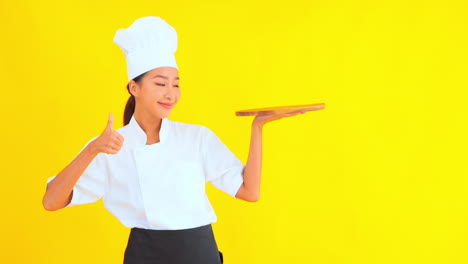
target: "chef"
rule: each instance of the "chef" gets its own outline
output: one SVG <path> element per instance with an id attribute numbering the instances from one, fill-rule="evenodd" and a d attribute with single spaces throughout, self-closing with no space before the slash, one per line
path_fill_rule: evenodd
<path id="1" fill-rule="evenodd" d="M 44 208 L 49 211 L 94 202 L 102 198 L 107 210 L 111 213 L 125 226 L 131 229 L 124 257 L 124 264 L 160 263 L 169 264 L 222 264 L 222 255 L 218 249 L 211 224 L 217 221 L 216 215 L 206 195 L 205 188 L 206 181 L 235 198 L 253 202 L 259 199 L 262 149 L 262 127 L 268 122 L 296 114 L 286 114 L 256 117 L 253 122 L 249 155 L 245 166 L 211 130 L 203 126 L 172 121 L 168 119 L 172 109 L 177 105 L 181 95 L 180 81 L 175 56 L 177 48 L 177 34 L 173 27 L 160 18 L 151 16 L 137 19 L 130 27 L 116 31 L 114 41 L 123 51 L 127 62 L 128 78 L 127 89 L 130 95 L 124 111 L 124 127 L 113 131 L 114 116 L 110 113 L 108 123 L 100 135 L 90 140 L 72 162 L 55 176 L 48 179 L 47 189 L 43 199 Z"/>

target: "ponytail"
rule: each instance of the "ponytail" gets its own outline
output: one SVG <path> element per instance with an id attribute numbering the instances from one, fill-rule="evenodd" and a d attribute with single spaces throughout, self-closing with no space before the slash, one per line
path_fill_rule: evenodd
<path id="1" fill-rule="evenodd" d="M 128 124 L 130 121 L 134 113 L 135 109 L 135 105 L 136 105 L 135 101 L 135 97 L 132 95 L 131 94 L 126 104 L 124 112 L 124 126 Z"/>
<path id="2" fill-rule="evenodd" d="M 135 110 L 136 102 L 135 97 L 130 93 L 129 88 L 129 84 L 127 84 L 127 90 L 130 94 L 130 95 L 129 99 L 128 99 L 125 107 L 123 120 L 124 122 L 124 126 L 128 124 L 130 121 L 133 115 Z M 133 80 L 138 83 L 141 83 L 142 78 L 144 77 L 147 72 L 146 72 L 144 73 L 143 73 L 134 78 Z"/>

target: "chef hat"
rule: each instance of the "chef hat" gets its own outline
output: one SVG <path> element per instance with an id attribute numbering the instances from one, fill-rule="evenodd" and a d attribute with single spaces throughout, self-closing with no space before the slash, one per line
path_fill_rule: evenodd
<path id="1" fill-rule="evenodd" d="M 141 74 L 153 69 L 160 67 L 173 67 L 177 68 L 177 66 L 174 54 L 177 49 L 177 34 L 174 28 L 168 24 L 164 20 L 159 17 L 150 16 L 137 19 L 129 28 L 118 29 L 114 37 L 114 41 L 124 52 L 127 61 L 128 77 L 129 81 Z"/>

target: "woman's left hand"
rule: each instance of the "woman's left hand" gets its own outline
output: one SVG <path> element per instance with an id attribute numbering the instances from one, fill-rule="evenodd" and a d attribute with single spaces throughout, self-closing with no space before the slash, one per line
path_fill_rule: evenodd
<path id="1" fill-rule="evenodd" d="M 267 123 L 284 118 L 306 113 L 307 112 L 300 111 L 298 112 L 292 112 L 288 113 L 276 114 L 270 115 L 256 116 L 253 122 L 253 126 L 262 127 Z"/>

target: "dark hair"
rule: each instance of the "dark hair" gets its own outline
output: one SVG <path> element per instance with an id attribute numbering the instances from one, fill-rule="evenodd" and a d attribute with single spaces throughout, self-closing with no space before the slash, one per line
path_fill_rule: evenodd
<path id="1" fill-rule="evenodd" d="M 127 90 L 130 94 L 130 96 L 126 104 L 124 112 L 123 120 L 124 126 L 128 124 L 130 121 L 134 113 L 135 109 L 136 102 L 134 96 L 130 93 L 129 88 L 129 84 L 127 84 Z M 134 78 L 132 79 L 139 84 L 147 72 L 146 72 L 144 73 L 143 73 Z"/>

